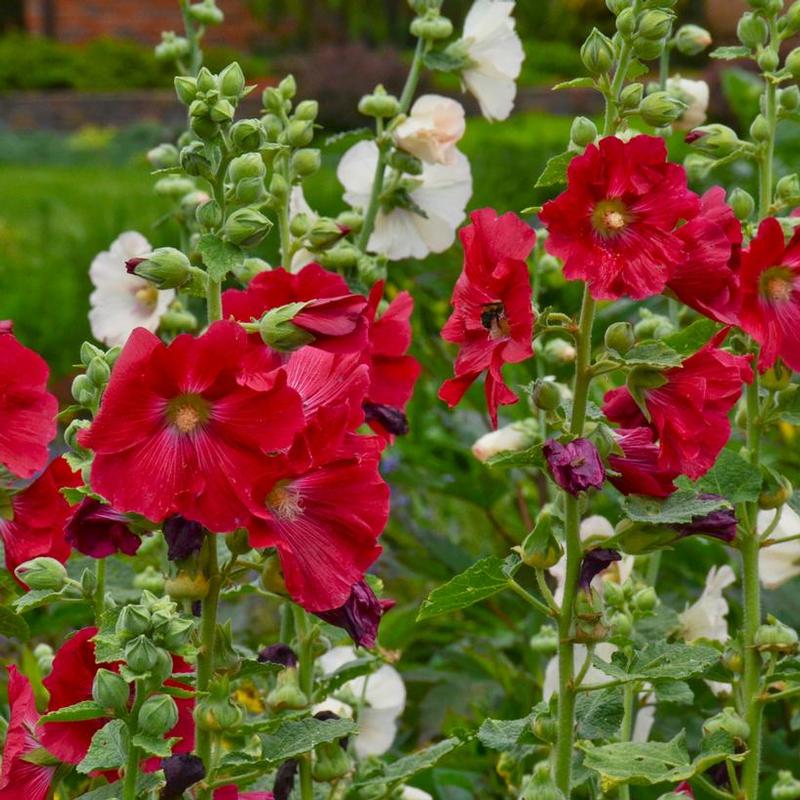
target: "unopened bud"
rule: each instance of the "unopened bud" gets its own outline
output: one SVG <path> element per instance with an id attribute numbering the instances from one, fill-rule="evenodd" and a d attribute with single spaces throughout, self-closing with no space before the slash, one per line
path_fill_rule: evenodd
<path id="1" fill-rule="evenodd" d="M 553 533 L 553 523 L 551 509 L 544 507 L 537 518 L 534 529 L 527 535 L 521 546 L 514 548 L 519 554 L 525 564 L 536 569 L 548 569 L 558 563 L 563 555 L 563 548 Z"/>
<path id="2" fill-rule="evenodd" d="M 341 747 L 338 741 L 321 743 L 315 749 L 315 756 L 312 774 L 315 781 L 324 783 L 337 781 L 349 773 L 353 766 L 347 751 Z"/>
<path id="3" fill-rule="evenodd" d="M 175 600 L 202 600 L 208 594 L 209 584 L 208 580 L 203 573 L 199 571 L 193 574 L 187 570 L 179 570 L 175 577 L 168 578 L 165 584 L 165 589 L 169 596 Z"/>
<path id="4" fill-rule="evenodd" d="M 275 115 L 278 115 L 284 112 L 287 105 L 287 103 L 280 91 L 274 87 L 267 87 L 262 94 L 262 103 L 265 109 Z M 277 117 L 277 116 L 270 120 L 271 125 Z M 265 129 L 269 135 L 269 130 L 265 124 Z"/>
<path id="5" fill-rule="evenodd" d="M 771 791 L 772 800 L 796 800 L 800 799 L 800 781 L 797 780 L 789 770 L 780 770 L 778 773 L 778 778 Z"/>
<path id="6" fill-rule="evenodd" d="M 202 2 L 190 5 L 187 10 L 189 15 L 196 21 L 205 26 L 221 24 L 224 20 L 224 15 L 221 9 L 218 8 L 213 0 L 202 0 Z"/>
<path id="7" fill-rule="evenodd" d="M 294 111 L 293 118 L 296 120 L 301 120 L 309 122 L 314 122 L 318 116 L 319 110 L 319 103 L 315 100 L 305 100 L 298 103 Z"/>
<path id="8" fill-rule="evenodd" d="M 781 107 L 789 111 L 795 111 L 800 105 L 800 87 L 793 85 L 779 91 L 779 100 Z"/>
<path id="9" fill-rule="evenodd" d="M 585 147 L 594 142 L 598 134 L 597 127 L 588 117 L 579 116 L 574 119 L 571 127 L 570 136 L 571 141 L 579 147 Z"/>
<path id="10" fill-rule="evenodd" d="M 286 138 L 289 145 L 294 148 L 304 147 L 312 142 L 314 134 L 313 122 L 295 119 L 290 122 L 286 129 Z"/>
<path id="11" fill-rule="evenodd" d="M 581 58 L 587 70 L 593 75 L 599 75 L 609 72 L 614 63 L 615 53 L 613 42 L 596 28 L 594 28 L 583 44 L 580 51 Z"/>
<path id="12" fill-rule="evenodd" d="M 573 344 L 564 339 L 558 338 L 553 338 L 546 343 L 543 349 L 543 357 L 549 363 L 555 365 L 562 365 L 574 363 L 577 352 Z"/>
<path id="13" fill-rule="evenodd" d="M 104 358 L 98 356 L 91 361 L 86 371 L 86 375 L 96 388 L 102 388 L 107 384 L 111 374 L 111 370 Z"/>
<path id="14" fill-rule="evenodd" d="M 626 38 L 632 36 L 636 29 L 636 14 L 632 8 L 629 7 L 624 9 L 618 14 L 616 22 L 616 27 L 620 34 Z"/>
<path id="15" fill-rule="evenodd" d="M 335 221 L 329 218 L 321 218 L 312 225 L 310 230 L 307 235 L 307 241 L 310 249 L 315 251 L 328 249 L 340 241 L 347 232 Z"/>
<path id="16" fill-rule="evenodd" d="M 130 696 L 130 688 L 127 682 L 117 673 L 101 667 L 95 674 L 92 689 L 92 698 L 103 707 L 112 709 L 117 712 L 122 712 L 126 710 Z"/>
<path id="17" fill-rule="evenodd" d="M 13 571 L 17 578 L 33 590 L 41 590 L 60 591 L 66 583 L 67 575 L 65 567 L 58 561 L 50 557 L 39 557 L 23 562 Z"/>
<path id="18" fill-rule="evenodd" d="M 523 450 L 533 445 L 535 437 L 535 432 L 530 420 L 512 423 L 497 430 L 491 431 L 481 436 L 472 446 L 472 453 L 479 461 L 484 462 L 501 452 L 518 451 Z"/>
<path id="19" fill-rule="evenodd" d="M 196 219 L 200 226 L 208 230 L 216 229 L 221 223 L 223 216 L 221 206 L 214 200 L 208 200 L 198 206 L 195 212 Z"/>
<path id="20" fill-rule="evenodd" d="M 709 32 L 705 29 L 699 26 L 691 24 L 687 24 L 680 27 L 677 32 L 675 38 L 675 44 L 680 53 L 691 56 L 698 54 L 707 48 L 712 42 L 712 38 Z"/>
<path id="21" fill-rule="evenodd" d="M 441 16 L 437 13 L 415 18 L 410 25 L 410 31 L 413 36 L 423 39 L 433 41 L 449 38 L 453 32 L 453 27 L 452 22 L 447 18 Z"/>
<path id="22" fill-rule="evenodd" d="M 264 134 L 264 130 L 259 120 L 255 119 L 243 119 L 233 124 L 230 130 L 230 138 L 232 143 L 237 150 L 241 152 L 253 152 L 258 150 L 262 143 Z"/>
<path id="23" fill-rule="evenodd" d="M 233 182 L 237 182 L 244 179 L 251 178 L 263 178 L 266 174 L 266 167 L 259 153 L 247 153 L 233 159 L 228 168 L 229 179 Z"/>
<path id="24" fill-rule="evenodd" d="M 658 91 L 644 97 L 639 107 L 639 111 L 643 119 L 647 124 L 660 127 L 670 124 L 680 117 L 688 107 L 684 101 L 666 91 Z"/>
<path id="25" fill-rule="evenodd" d="M 155 250 L 146 256 L 130 258 L 126 263 L 128 273 L 137 275 L 151 282 L 159 289 L 170 289 L 177 288 L 186 283 L 189 278 L 191 265 L 185 254 L 177 249 L 169 247 L 163 247 Z"/>
<path id="26" fill-rule="evenodd" d="M 177 36 L 173 31 L 168 32 L 163 32 L 161 42 L 155 47 L 154 52 L 155 56 L 158 61 L 176 61 L 182 58 L 188 54 L 191 46 L 185 37 Z"/>
<path id="27" fill-rule="evenodd" d="M 644 61 L 651 60 L 658 58 L 665 46 L 664 41 L 659 39 L 651 39 L 636 34 L 632 43 L 634 53 L 637 58 Z"/>
<path id="28" fill-rule="evenodd" d="M 292 172 L 299 177 L 304 178 L 314 174 L 321 168 L 321 155 L 319 150 L 315 148 L 303 148 L 293 152 L 290 160 Z"/>
<path id="29" fill-rule="evenodd" d="M 800 47 L 793 49 L 787 56 L 785 62 L 785 66 L 792 76 L 792 77 L 796 79 L 800 78 Z"/>
<path id="30" fill-rule="evenodd" d="M 784 505 L 791 497 L 793 493 L 793 485 L 786 477 L 782 475 L 771 481 L 771 485 L 760 493 L 758 499 L 758 505 L 760 509 L 766 510 L 777 509 Z"/>
<path id="31" fill-rule="evenodd" d="M 165 649 L 171 652 L 179 650 L 189 642 L 195 625 L 191 619 L 179 618 L 173 618 L 163 628 L 158 631 L 161 638 L 161 643 Z"/>
<path id="32" fill-rule="evenodd" d="M 703 730 L 706 735 L 711 735 L 721 731 L 726 733 L 733 738 L 741 741 L 745 741 L 749 738 L 750 732 L 750 728 L 747 722 L 731 707 L 726 707 L 718 714 L 710 718 L 703 723 Z"/>
<path id="33" fill-rule="evenodd" d="M 757 630 L 754 640 L 755 647 L 761 652 L 771 652 L 785 654 L 791 654 L 796 652 L 798 648 L 798 635 L 796 631 L 772 617 L 770 624 L 761 625 Z"/>
<path id="34" fill-rule="evenodd" d="M 767 120 L 762 114 L 758 114 L 753 121 L 750 128 L 750 135 L 753 141 L 762 143 L 768 141 L 770 137 L 770 126 Z"/>
<path id="35" fill-rule="evenodd" d="M 151 617 L 149 611 L 140 605 L 127 605 L 122 608 L 116 622 L 115 632 L 124 641 L 131 639 L 146 633 L 150 629 L 151 623 Z"/>
<path id="36" fill-rule="evenodd" d="M 759 67 L 763 72 L 772 72 L 776 70 L 780 61 L 778 53 L 771 49 L 764 49 L 758 55 L 756 60 Z"/>
<path id="37" fill-rule="evenodd" d="M 658 598 L 655 590 L 651 587 L 645 587 L 634 594 L 633 599 L 633 603 L 637 610 L 643 612 L 648 612 L 653 610 L 658 604 Z"/>
<path id="38" fill-rule="evenodd" d="M 378 85 L 373 93 L 362 97 L 358 105 L 358 110 L 362 115 L 378 118 L 388 118 L 393 117 L 399 112 L 400 108 L 399 101 L 395 96 L 388 94 L 382 85 Z"/>
<path id="39" fill-rule="evenodd" d="M 302 709 L 308 706 L 308 696 L 300 689 L 296 667 L 287 667 L 278 674 L 275 688 L 271 690 L 266 699 L 267 704 L 272 710 L 293 709 Z"/>
<path id="40" fill-rule="evenodd" d="M 745 190 L 740 187 L 735 187 L 731 192 L 728 198 L 728 201 L 734 213 L 738 220 L 743 221 L 747 220 L 752 216 L 755 206 L 754 198 Z"/>
<path id="41" fill-rule="evenodd" d="M 662 40 L 669 34 L 674 20 L 674 14 L 660 9 L 651 9 L 645 11 L 639 18 L 637 29 L 637 34 L 645 39 L 654 40 Z"/>
<path id="42" fill-rule="evenodd" d="M 144 673 L 148 672 L 157 665 L 159 658 L 159 650 L 153 642 L 144 635 L 140 635 L 128 642 L 125 648 L 125 660 L 130 668 L 137 673 Z"/>
<path id="43" fill-rule="evenodd" d="M 623 109 L 630 110 L 638 108 L 642 100 L 644 92 L 644 85 L 638 82 L 629 84 L 625 86 L 620 94 L 620 104 Z"/>
<path id="44" fill-rule="evenodd" d="M 786 21 L 787 28 L 794 33 L 800 31 L 800 0 L 795 0 L 787 10 L 786 10 L 784 18 Z"/>
<path id="45" fill-rule="evenodd" d="M 800 194 L 800 179 L 797 174 L 792 174 L 781 177 L 776 184 L 776 193 L 779 198 L 786 200 L 792 198 L 797 198 Z"/>
<path id="46" fill-rule="evenodd" d="M 305 303 L 300 302 L 289 304 L 267 311 L 261 319 L 259 332 L 264 343 L 270 347 L 280 352 L 291 352 L 314 341 L 313 335 L 293 324 L 291 320 L 304 308 Z"/>
<path id="47" fill-rule="evenodd" d="M 749 48 L 754 49 L 764 44 L 767 40 L 769 33 L 767 22 L 762 16 L 749 12 L 745 12 L 739 20 L 737 27 L 737 36 L 742 44 Z"/>
<path id="48" fill-rule="evenodd" d="M 224 124 L 231 122 L 235 114 L 235 109 L 232 103 L 226 99 L 220 99 L 211 106 L 209 110 L 209 117 L 213 123 Z"/>
<path id="49" fill-rule="evenodd" d="M 164 694 L 156 694 L 146 699 L 139 711 L 137 721 L 139 729 L 153 736 L 161 736 L 170 730 L 177 724 L 178 716 L 178 710 L 176 702 L 171 696 Z"/>
<path id="50" fill-rule="evenodd" d="M 148 151 L 147 156 L 148 161 L 153 168 L 158 169 L 163 169 L 177 166 L 178 162 L 178 150 L 174 145 L 167 143 L 162 143 Z"/>
<path id="51" fill-rule="evenodd" d="M 262 241 L 272 227 L 272 222 L 260 212 L 250 206 L 234 211 L 227 219 L 224 226 L 224 234 L 226 239 L 231 242 L 246 247 L 252 247 Z"/>
<path id="52" fill-rule="evenodd" d="M 291 100 L 296 95 L 297 89 L 296 81 L 293 75 L 290 74 L 280 81 L 278 87 L 278 91 L 284 99 Z"/>
<path id="53" fill-rule="evenodd" d="M 538 379 L 534 382 L 530 392 L 531 401 L 535 407 L 545 411 L 553 411 L 561 404 L 561 394 L 554 382 L 544 379 Z"/>
<path id="54" fill-rule="evenodd" d="M 73 380 L 71 386 L 71 393 L 76 402 L 82 405 L 89 405 L 95 401 L 97 395 L 96 388 L 90 379 L 84 374 L 79 374 Z"/>
<path id="55" fill-rule="evenodd" d="M 607 349 L 615 351 L 621 355 L 623 355 L 631 349 L 635 343 L 636 339 L 633 326 L 630 322 L 623 321 L 614 323 L 607 328 L 604 337 L 604 342 Z"/>

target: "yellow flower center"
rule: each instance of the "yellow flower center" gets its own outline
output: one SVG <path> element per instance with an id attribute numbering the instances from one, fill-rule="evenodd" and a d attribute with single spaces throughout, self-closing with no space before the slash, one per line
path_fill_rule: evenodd
<path id="1" fill-rule="evenodd" d="M 152 312 L 156 307 L 158 299 L 158 291 L 153 285 L 149 284 L 136 290 L 134 295 L 137 303 L 142 310 L 148 313 Z"/>
<path id="2" fill-rule="evenodd" d="M 619 198 L 610 198 L 597 203 L 593 211 L 591 219 L 593 227 L 601 236 L 612 237 L 619 234 L 635 218 L 624 203 Z"/>
<path id="3" fill-rule="evenodd" d="M 760 292 L 762 296 L 769 301 L 781 303 L 786 302 L 791 300 L 795 287 L 795 282 L 792 270 L 783 266 L 776 266 L 767 270 L 761 275 L 760 282 Z"/>
<path id="4" fill-rule="evenodd" d="M 301 499 L 297 491 L 292 489 L 288 481 L 279 481 L 271 490 L 267 496 L 265 503 L 269 510 L 282 520 L 292 521 L 302 514 L 303 510 Z"/>
<path id="5" fill-rule="evenodd" d="M 202 396 L 194 394 L 186 394 L 175 398 L 168 404 L 167 417 L 171 424 L 182 434 L 191 434 L 208 420 L 210 413 L 210 407 L 207 401 Z"/>

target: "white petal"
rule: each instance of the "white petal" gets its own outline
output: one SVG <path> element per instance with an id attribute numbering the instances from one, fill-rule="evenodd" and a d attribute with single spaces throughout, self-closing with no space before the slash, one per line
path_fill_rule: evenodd
<path id="1" fill-rule="evenodd" d="M 289 211 L 290 219 L 300 214 L 304 214 L 313 220 L 317 219 L 317 215 L 309 205 L 305 197 L 302 186 L 298 184 L 293 187 L 290 195 L 289 204 Z"/>
<path id="2" fill-rule="evenodd" d="M 614 535 L 614 528 L 610 521 L 601 515 L 592 515 L 582 520 L 580 524 L 580 535 L 581 541 L 586 541 L 590 538 L 601 539 L 607 539 Z"/>
<path id="3" fill-rule="evenodd" d="M 543 687 L 543 700 L 547 702 L 558 689 L 558 657 L 553 657 L 546 666 Z M 608 676 L 594 666 L 589 666 L 581 685 L 593 685 L 604 683 L 608 680 Z M 613 654 L 617 650 L 616 646 L 606 642 L 600 642 L 595 648 L 595 655 L 608 662 Z M 574 673 L 577 674 L 582 667 L 586 658 L 587 650 L 584 645 L 574 645 Z"/>
<path id="4" fill-rule="evenodd" d="M 467 69 L 462 72 L 462 79 L 466 87 L 478 102 L 483 116 L 490 121 L 501 121 L 507 119 L 513 109 L 516 92 L 516 84 L 514 79 L 500 75 L 492 75 L 485 71 L 476 69 Z"/>
<path id="5" fill-rule="evenodd" d="M 722 591 L 735 582 L 735 575 L 730 566 L 724 565 L 718 568 L 712 567 L 707 576 L 705 587 L 699 599 L 679 615 L 684 639 L 689 642 L 703 638 L 723 642 L 727 641 L 729 637 L 727 618 L 729 607 Z"/>
<path id="6" fill-rule="evenodd" d="M 636 717 L 632 734 L 632 741 L 639 743 L 647 742 L 655 720 L 656 709 L 654 705 L 646 705 L 639 710 Z"/>
<path id="7" fill-rule="evenodd" d="M 331 649 L 318 658 L 316 663 L 320 666 L 325 676 L 330 675 L 337 671 L 340 667 L 357 659 L 356 651 L 351 647 L 347 646 L 339 646 Z"/>
<path id="8" fill-rule="evenodd" d="M 397 733 L 397 718 L 385 710 L 363 707 L 358 717 L 358 726 L 359 732 L 354 742 L 355 751 L 358 758 L 362 759 L 372 755 L 381 755 L 389 750 Z"/>
<path id="9" fill-rule="evenodd" d="M 422 790 L 415 787 L 406 786 L 403 787 L 401 796 L 403 800 L 433 800 L 432 795 Z"/>
<path id="10" fill-rule="evenodd" d="M 345 189 L 344 200 L 353 207 L 363 207 L 367 205 L 373 185 L 378 157 L 378 148 L 374 141 L 365 140 L 354 144 L 342 157 L 337 168 L 337 178 Z"/>
<path id="11" fill-rule="evenodd" d="M 408 258 L 423 259 L 430 251 L 417 226 L 417 220 L 422 218 L 417 214 L 405 209 L 397 208 L 387 214 L 381 210 L 376 216 L 375 225 L 368 243 L 368 249 L 373 252 L 381 253 L 391 260 L 400 260 Z"/>
<path id="12" fill-rule="evenodd" d="M 322 702 L 314 705 L 311 710 L 314 715 L 323 711 L 328 711 L 333 713 L 342 718 L 352 719 L 353 715 L 353 710 L 351 706 L 332 697 L 328 697 Z"/>
<path id="13" fill-rule="evenodd" d="M 762 585 L 768 589 L 776 589 L 788 581 L 800 575 L 800 539 L 789 542 L 762 548 L 759 553 L 759 572 Z M 781 517 L 770 538 L 780 539 L 800 534 L 800 517 L 789 505 L 783 505 L 781 513 Z M 757 528 L 759 533 L 764 533 L 773 520 L 777 511 L 758 511 Z"/>
<path id="14" fill-rule="evenodd" d="M 347 686 L 357 698 L 363 694 L 364 698 L 372 709 L 392 710 L 397 717 L 405 707 L 406 697 L 406 690 L 405 685 L 398 671 L 390 665 L 386 664 L 370 675 L 361 677 L 348 682 Z M 366 681 L 366 689 L 363 688 Z"/>

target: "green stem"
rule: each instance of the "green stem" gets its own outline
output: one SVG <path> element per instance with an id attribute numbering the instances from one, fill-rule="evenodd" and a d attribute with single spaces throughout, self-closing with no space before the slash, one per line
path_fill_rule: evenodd
<path id="1" fill-rule="evenodd" d="M 522 586 L 512 579 L 509 581 L 509 588 L 528 603 L 540 613 L 548 617 L 553 616 L 553 611 L 546 605 L 540 601 L 526 590 Z"/>
<path id="2" fill-rule="evenodd" d="M 208 592 L 202 603 L 201 622 L 201 645 L 197 656 L 196 679 L 196 689 L 199 695 L 207 692 L 214 672 L 214 653 L 220 590 L 222 583 L 217 554 L 217 542 L 214 534 L 210 533 L 206 537 L 205 545 L 206 565 L 206 575 L 208 579 Z M 198 727 L 196 731 L 195 752 L 202 759 L 206 769 L 206 775 L 210 775 L 212 743 L 211 731 Z M 211 796 L 211 789 L 206 787 L 198 791 L 198 800 L 208 800 Z"/>
<path id="3" fill-rule="evenodd" d="M 106 563 L 105 559 L 98 559 L 96 565 L 96 571 L 95 576 L 96 580 L 95 597 L 95 614 L 96 620 L 99 624 L 102 615 L 105 609 L 105 590 L 106 568 Z"/>
<path id="4" fill-rule="evenodd" d="M 209 277 L 207 287 L 207 306 L 208 320 L 209 324 L 222 319 L 221 283 Z"/>
<path id="5" fill-rule="evenodd" d="M 632 55 L 632 47 L 629 41 L 625 40 L 622 46 L 616 71 L 610 88 L 610 92 L 606 97 L 606 103 L 603 135 L 608 136 L 614 133 L 618 123 L 619 97 Z"/>
<path id="6" fill-rule="evenodd" d="M 669 39 L 663 49 L 660 55 L 659 62 L 659 87 L 662 91 L 666 89 L 669 72 L 670 57 L 671 53 Z"/>
<path id="7" fill-rule="evenodd" d="M 630 682 L 625 684 L 623 692 L 623 719 L 621 724 L 620 739 L 621 742 L 631 742 L 635 717 L 635 708 L 637 696 L 634 683 Z M 620 786 L 619 791 L 619 800 L 629 800 L 630 796 L 629 786 L 626 784 Z"/>
<path id="8" fill-rule="evenodd" d="M 564 597 L 558 622 L 559 643 L 558 648 L 559 678 L 557 735 L 554 770 L 555 782 L 566 797 L 570 797 L 574 735 L 575 707 L 573 617 L 576 592 L 582 553 L 579 531 L 580 511 L 578 498 L 564 492 L 565 520 L 566 570 L 564 588 Z M 591 359 L 592 331 L 596 303 L 585 286 L 578 333 L 575 375 L 570 433 L 577 437 L 582 435 L 586 416 L 589 386 L 591 379 L 590 365 Z"/>
<path id="9" fill-rule="evenodd" d="M 138 727 L 138 713 L 145 699 L 145 695 L 138 680 L 134 683 L 135 689 L 134 701 L 128 721 L 129 745 L 122 792 L 122 800 L 137 800 L 136 786 L 139 773 L 138 767 L 141 754 L 139 748 L 134 746 L 132 742 Z"/>
<path id="10" fill-rule="evenodd" d="M 314 664 L 314 638 L 312 634 L 308 616 L 304 609 L 297 605 L 293 605 L 294 617 L 294 622 L 298 643 L 298 677 L 300 688 L 311 703 L 313 692 Z M 299 760 L 299 779 L 301 800 L 313 800 L 314 792 L 310 754 Z"/>

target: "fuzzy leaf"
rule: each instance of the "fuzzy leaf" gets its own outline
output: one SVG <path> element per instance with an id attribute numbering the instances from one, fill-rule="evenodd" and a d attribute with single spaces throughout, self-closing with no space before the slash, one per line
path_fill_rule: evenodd
<path id="1" fill-rule="evenodd" d="M 519 567 L 521 562 L 518 556 L 509 556 L 505 560 L 493 555 L 479 561 L 460 574 L 454 577 L 447 583 L 433 590 L 429 596 L 423 603 L 417 616 L 418 621 L 462 609 L 487 598 L 508 587 L 510 583 L 510 579 Z"/>
<path id="2" fill-rule="evenodd" d="M 242 659 L 241 666 L 237 675 L 237 679 L 260 677 L 266 678 L 274 675 L 285 668 L 280 664 L 266 662 L 262 662 L 252 659 Z"/>
<path id="3" fill-rule="evenodd" d="M 93 700 L 88 700 L 79 702 L 73 705 L 64 707 L 42 716 L 40 722 L 68 722 L 90 720 L 109 716 L 108 710 L 98 703 Z"/>
<path id="4" fill-rule="evenodd" d="M 595 82 L 593 78 L 585 76 L 576 78 L 556 84 L 552 88 L 553 91 L 576 88 L 595 88 Z"/>
<path id="5" fill-rule="evenodd" d="M 762 477 L 759 469 L 753 466 L 738 454 L 726 449 L 721 451 L 718 459 L 709 472 L 693 485 L 700 493 L 711 493 L 723 496 L 732 504 L 755 501 L 758 497 L 762 486 Z"/>
<path id="6" fill-rule="evenodd" d="M 40 589 L 36 590 L 30 590 L 24 595 L 16 600 L 13 605 L 18 613 L 23 613 L 30 610 L 44 606 L 61 598 L 64 590 L 60 591 L 55 591 L 48 589 Z"/>
<path id="7" fill-rule="evenodd" d="M 462 739 L 454 737 L 442 741 L 415 753 L 401 758 L 385 766 L 381 774 L 374 775 L 354 783 L 353 786 L 363 786 L 380 783 L 392 783 L 406 780 L 421 771 L 432 767 L 444 756 L 462 745 Z"/>
<path id="8" fill-rule="evenodd" d="M 744 46 L 722 46 L 716 48 L 709 54 L 711 58 L 726 60 L 733 60 L 741 58 L 746 58 L 750 56 L 750 50 Z"/>
<path id="9" fill-rule="evenodd" d="M 655 693 L 658 704 L 668 703 L 687 706 L 692 705 L 694 701 L 694 693 L 689 685 L 685 681 L 675 680 L 677 681 L 660 682 L 655 685 Z"/>
<path id="10" fill-rule="evenodd" d="M 30 630 L 26 621 L 11 609 L 5 606 L 0 606 L 0 636 L 16 639 L 21 642 L 27 641 L 30 636 Z"/>
<path id="11" fill-rule="evenodd" d="M 378 660 L 374 658 L 359 658 L 345 664 L 325 679 L 320 682 L 320 696 L 326 696 L 334 692 L 351 680 L 371 673 Z"/>
<path id="12" fill-rule="evenodd" d="M 613 687 L 601 691 L 582 693 L 578 698 L 576 706 L 577 730 L 580 739 L 609 739 L 614 737 L 618 734 L 624 714 L 623 691 L 621 687 Z"/>
<path id="13" fill-rule="evenodd" d="M 136 785 L 136 798 L 149 797 L 165 784 L 164 774 L 160 770 L 154 773 L 138 775 Z M 122 782 L 118 781 L 101 786 L 87 793 L 82 794 L 75 800 L 118 800 L 122 795 Z"/>
<path id="14" fill-rule="evenodd" d="M 704 346 L 719 329 L 719 324 L 712 320 L 703 318 L 696 321 L 684 328 L 664 338 L 662 342 L 683 356 L 691 355 Z"/>
<path id="15" fill-rule="evenodd" d="M 637 652 L 629 667 L 624 667 L 620 659 L 614 659 L 610 662 L 606 662 L 594 654 L 592 661 L 593 665 L 611 678 L 624 682 L 639 681 L 653 682 L 667 680 L 682 680 L 703 675 L 719 661 L 720 655 L 718 651 L 710 647 L 680 643 L 654 642 L 646 645 Z"/>
<path id="16" fill-rule="evenodd" d="M 539 444 L 526 449 L 517 451 L 502 451 L 486 460 L 487 465 L 494 467 L 516 468 L 523 467 L 542 466 L 544 462 L 542 454 L 542 445 Z"/>
<path id="17" fill-rule="evenodd" d="M 277 763 L 310 751 L 319 744 L 336 740 L 353 733 L 356 727 L 352 720 L 345 719 L 333 720 L 319 720 L 312 717 L 302 719 L 289 722 L 281 726 L 275 734 L 262 737 L 262 750 L 267 762 Z"/>
<path id="18" fill-rule="evenodd" d="M 629 366 L 644 366 L 662 369 L 680 365 L 681 357 L 676 351 L 660 341 L 649 341 L 638 344 L 621 356 L 620 360 Z"/>
<path id="19" fill-rule="evenodd" d="M 657 525 L 671 525 L 691 522 L 693 518 L 703 516 L 727 506 L 727 501 L 723 499 L 702 499 L 695 492 L 688 490 L 680 490 L 664 500 L 634 495 L 627 497 L 623 503 L 623 513 L 633 521 Z"/>
<path id="20" fill-rule="evenodd" d="M 94 734 L 87 754 L 77 767 L 78 773 L 87 774 L 96 770 L 104 770 L 117 769 L 126 763 L 128 750 L 127 729 L 124 720 L 113 719 Z"/>
<path id="21" fill-rule="evenodd" d="M 479 729 L 477 735 L 480 742 L 487 748 L 500 751 L 510 750 L 519 743 L 523 736 L 531 731 L 531 724 L 537 714 L 533 712 L 524 718 L 508 720 L 492 719 L 485 719 Z"/>
<path id="22" fill-rule="evenodd" d="M 539 188 L 553 185 L 566 183 L 567 177 L 567 169 L 569 165 L 576 153 L 570 151 L 566 151 L 550 158 L 547 162 L 543 171 L 535 184 L 535 188 Z"/>
<path id="23" fill-rule="evenodd" d="M 159 736 L 152 736 L 144 734 L 137 734 L 133 739 L 133 744 L 148 755 L 160 758 L 166 758 L 172 755 L 172 748 L 180 739 L 176 737 L 165 739 Z"/>
<path id="24" fill-rule="evenodd" d="M 244 260 L 244 254 L 239 246 L 224 241 L 212 234 L 205 234 L 199 239 L 198 248 L 208 272 L 209 277 L 213 280 L 220 281 L 230 272 L 240 267 Z"/>
<path id="25" fill-rule="evenodd" d="M 462 69 L 464 65 L 464 58 L 453 55 L 444 50 L 429 51 L 424 57 L 423 61 L 426 67 L 431 70 L 446 72 L 455 72 Z"/>

